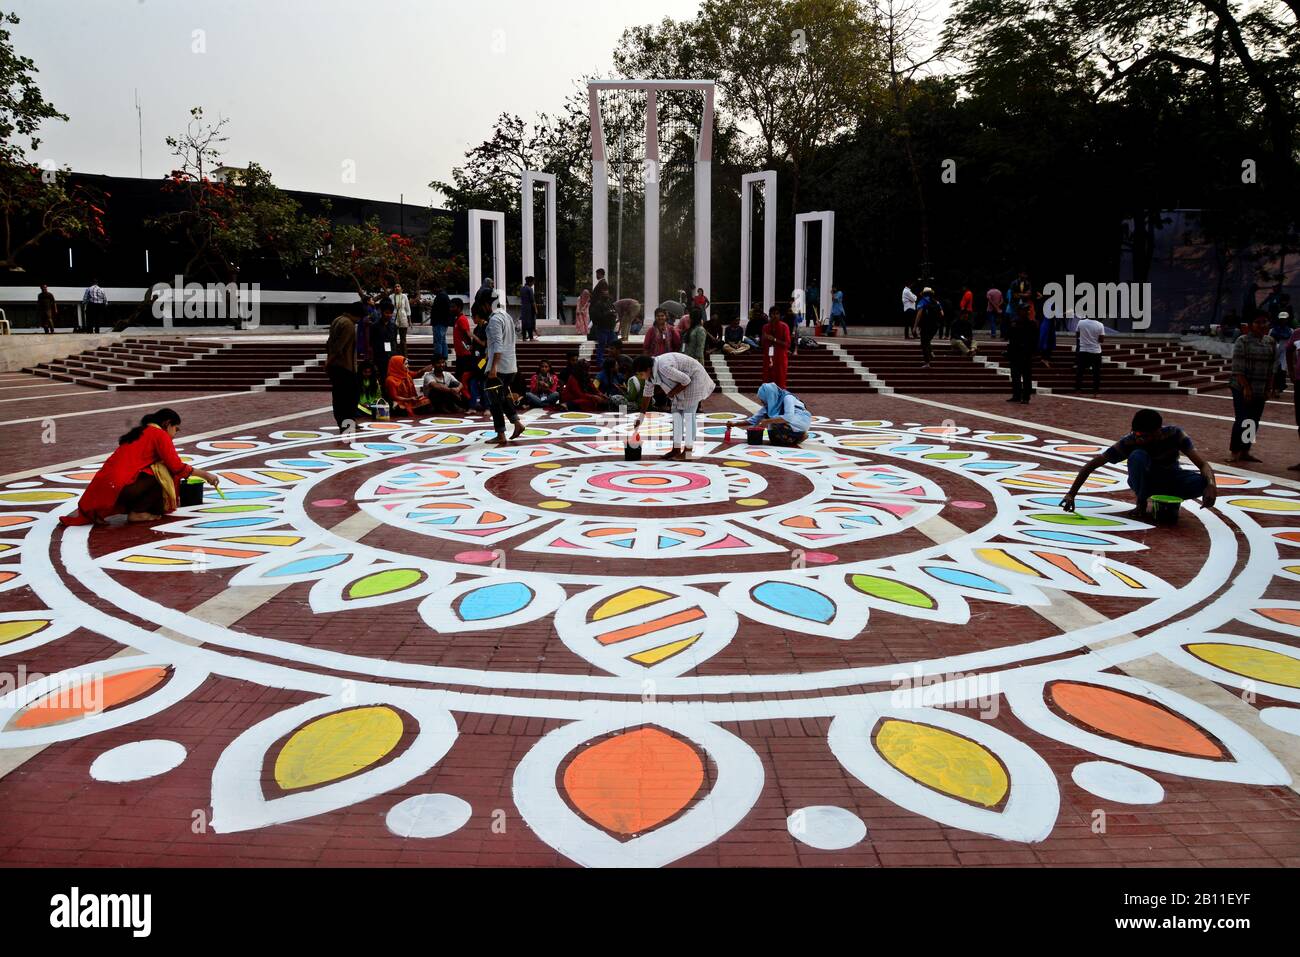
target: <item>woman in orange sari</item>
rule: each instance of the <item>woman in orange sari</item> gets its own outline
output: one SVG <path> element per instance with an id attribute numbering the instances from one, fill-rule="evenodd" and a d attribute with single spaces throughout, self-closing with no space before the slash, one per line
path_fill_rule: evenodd
<path id="1" fill-rule="evenodd" d="M 99 470 L 80 500 L 77 513 L 60 518 L 64 525 L 104 524 L 109 517 L 125 513 L 131 522 L 155 521 L 178 508 L 178 485 L 194 474 L 216 488 L 220 480 L 213 473 L 186 465 L 175 451 L 173 440 L 180 428 L 180 416 L 171 409 L 162 409 L 143 418 L 138 426 L 120 438 L 118 447 Z"/>
<path id="2" fill-rule="evenodd" d="M 407 365 L 405 356 L 399 354 L 390 357 L 384 391 L 392 404 L 394 417 L 399 407 L 405 410 L 408 417 L 415 418 L 417 410 L 429 407 L 431 403 L 417 389 Z"/>

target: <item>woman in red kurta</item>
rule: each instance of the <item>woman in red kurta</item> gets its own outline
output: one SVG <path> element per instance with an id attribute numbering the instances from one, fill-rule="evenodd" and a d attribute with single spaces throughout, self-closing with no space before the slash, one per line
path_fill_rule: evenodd
<path id="1" fill-rule="evenodd" d="M 132 522 L 154 521 L 175 510 L 178 504 L 178 484 L 194 474 L 216 488 L 220 481 L 212 473 L 186 465 L 177 454 L 173 442 L 182 421 L 177 413 L 168 408 L 143 417 L 140 425 L 121 437 L 117 448 L 97 473 L 80 500 L 77 513 L 60 519 L 66 525 L 102 524 L 111 516 L 125 513 Z"/>
<path id="2" fill-rule="evenodd" d="M 400 354 L 390 357 L 385 384 L 385 391 L 393 407 L 394 417 L 398 407 L 404 409 L 409 417 L 415 418 L 417 410 L 430 406 L 429 400 L 420 394 L 407 367 L 405 357 Z"/>
<path id="3" fill-rule="evenodd" d="M 767 323 L 763 326 L 760 343 L 763 354 L 763 383 L 773 382 L 782 388 L 786 388 L 788 361 L 791 343 L 790 328 L 783 319 L 779 307 L 774 307 L 770 310 Z"/>
<path id="4" fill-rule="evenodd" d="M 580 364 L 575 366 L 564 382 L 561 391 L 561 402 L 568 411 L 595 412 L 607 410 L 609 404 L 607 398 L 601 393 L 592 381 L 586 365 L 580 359 Z"/>

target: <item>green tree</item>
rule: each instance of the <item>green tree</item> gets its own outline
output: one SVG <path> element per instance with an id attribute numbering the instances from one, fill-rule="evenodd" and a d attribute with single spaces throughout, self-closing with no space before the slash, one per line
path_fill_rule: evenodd
<path id="1" fill-rule="evenodd" d="M 317 220 L 304 215 L 298 202 L 273 184 L 271 173 L 254 162 L 233 174 L 227 182 L 212 179 L 220 164 L 228 119 L 208 123 L 201 107 L 194 107 L 185 131 L 165 139 L 178 163 L 163 184 L 164 193 L 180 198 L 179 208 L 147 221 L 147 225 L 180 242 L 188 256 L 181 273 L 187 281 L 207 280 L 235 284 L 246 261 L 255 258 L 286 270 L 309 260 L 321 246 L 321 226 Z M 118 322 L 121 329 L 137 321 L 149 305 L 152 293 L 148 289 L 133 314 Z"/>
<path id="2" fill-rule="evenodd" d="M 46 120 L 65 121 L 69 118 L 46 100 L 34 78 L 38 71 L 32 60 L 16 52 L 9 27 L 21 22 L 15 14 L 0 11 L 0 270 L 21 271 L 20 258 L 54 235 L 66 239 L 85 236 L 98 243 L 107 239 L 103 193 L 71 182 L 68 169 L 39 168 L 27 159 L 27 150 L 40 148 L 39 129 Z"/>

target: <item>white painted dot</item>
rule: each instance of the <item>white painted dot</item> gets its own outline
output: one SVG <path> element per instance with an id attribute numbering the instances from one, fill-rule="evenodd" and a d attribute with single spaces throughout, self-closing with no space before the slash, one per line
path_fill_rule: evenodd
<path id="1" fill-rule="evenodd" d="M 848 848 L 862 841 L 867 836 L 867 827 L 853 812 L 834 806 L 809 806 L 796 811 L 787 818 L 787 829 L 796 839 L 809 846 L 824 850 L 838 850 Z"/>
<path id="2" fill-rule="evenodd" d="M 173 741 L 155 739 L 130 743 L 110 750 L 97 757 L 90 767 L 90 776 L 96 780 L 114 783 L 123 783 L 147 779 L 169 772 L 181 764 L 187 756 L 185 746 Z"/>
<path id="3" fill-rule="evenodd" d="M 1260 718 L 1267 725 L 1290 734 L 1300 736 L 1300 708 L 1270 707 L 1260 711 Z"/>
<path id="4" fill-rule="evenodd" d="M 14 489 L 26 489 L 38 487 L 42 483 L 34 481 L 26 481 L 24 482 L 16 482 L 8 484 L 5 488 Z"/>
<path id="5" fill-rule="evenodd" d="M 1300 496 L 1300 492 L 1288 489 L 1268 489 L 1268 494 L 1277 497 L 1291 498 Z"/>
<path id="6" fill-rule="evenodd" d="M 472 807 L 462 799 L 446 794 L 423 794 L 406 799 L 392 808 L 386 817 L 387 828 L 398 836 L 412 838 L 437 838 L 457 831 L 467 823 L 472 813 Z"/>
<path id="7" fill-rule="evenodd" d="M 1088 762 L 1076 766 L 1072 772 L 1072 778 L 1079 787 L 1100 798 L 1124 804 L 1155 804 L 1163 800 L 1165 791 L 1159 783 L 1145 774 L 1124 766 L 1107 762 Z"/>

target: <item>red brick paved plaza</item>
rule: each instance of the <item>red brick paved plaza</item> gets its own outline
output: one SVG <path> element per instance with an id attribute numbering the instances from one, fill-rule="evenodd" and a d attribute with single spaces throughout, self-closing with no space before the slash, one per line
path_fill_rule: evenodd
<path id="1" fill-rule="evenodd" d="M 1285 468 L 1300 458 L 1288 403 L 1270 406 L 1255 473 L 1223 468 L 1219 508 L 1188 504 L 1177 528 L 1143 527 L 1119 517 L 1132 505 L 1121 471 L 1102 472 L 1074 519 L 1055 506 L 1074 471 L 1149 399 L 1215 463 L 1224 461 L 1232 405 L 1214 396 L 1041 396 L 1025 407 L 996 394 L 809 396 L 815 434 L 800 453 L 727 445 L 708 416 L 694 462 L 626 464 L 602 417 L 539 415 L 509 458 L 485 444 L 485 418 L 377 424 L 340 439 L 321 393 L 107 393 L 10 374 L 0 395 L 0 590 L 0 648 L 10 680 L 0 699 L 0 865 L 513 866 L 1283 866 L 1300 864 L 1300 653 L 1300 485 Z M 180 451 L 224 475 L 226 493 L 147 527 L 60 529 L 90 467 L 143 412 L 173 403 L 184 419 Z M 704 412 L 738 412 L 747 400 L 717 394 Z"/>

